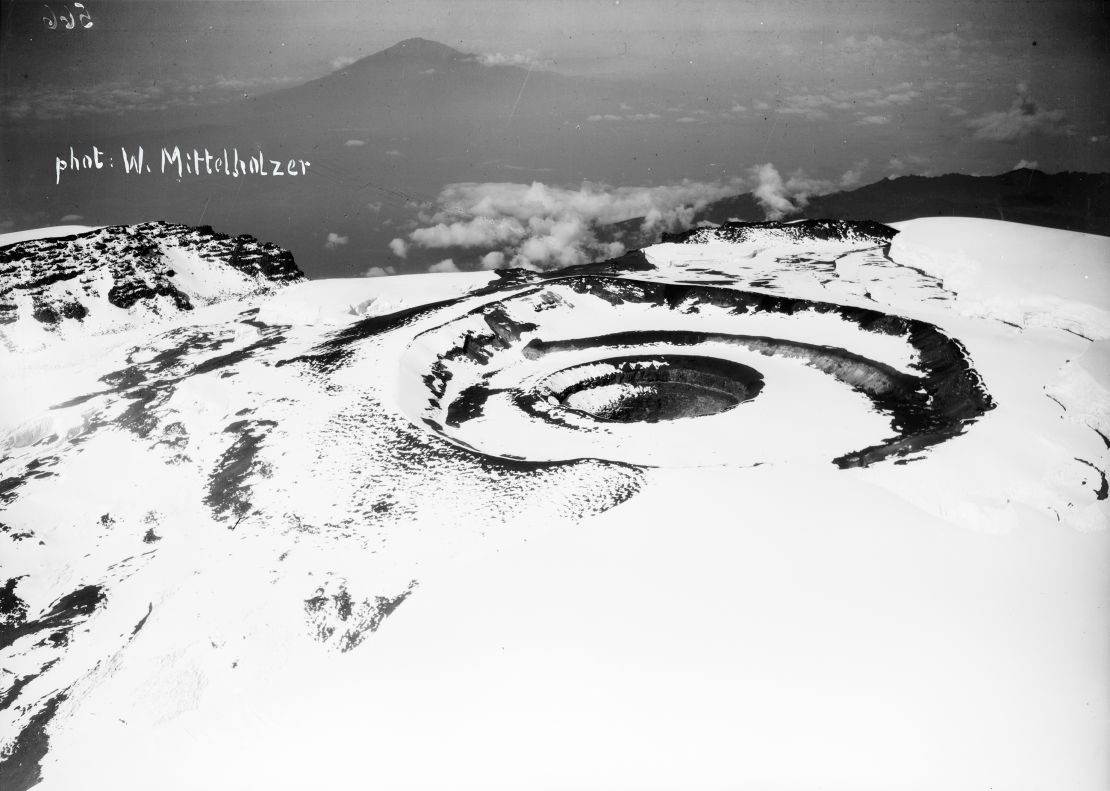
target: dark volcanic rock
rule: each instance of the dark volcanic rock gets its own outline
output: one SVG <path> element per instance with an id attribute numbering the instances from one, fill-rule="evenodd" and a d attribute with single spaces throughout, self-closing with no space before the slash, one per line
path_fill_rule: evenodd
<path id="1" fill-rule="evenodd" d="M 88 618 L 104 600 L 105 596 L 101 587 L 97 585 L 87 585 L 61 597 L 51 606 L 50 610 L 33 620 L 26 620 L 26 608 L 18 598 L 14 597 L 15 611 L 11 622 L 0 628 L 0 649 L 10 645 L 20 638 L 30 634 L 49 631 L 53 637 L 61 636 L 61 640 L 68 640 L 68 636 L 74 627 Z"/>
<path id="2" fill-rule="evenodd" d="M 256 458 L 270 430 L 277 425 L 273 420 L 240 420 L 232 423 L 224 429 L 224 433 L 233 434 L 236 438 L 220 457 L 209 478 L 208 491 L 205 502 L 211 509 L 214 517 L 221 520 L 242 519 L 252 508 L 250 479 L 253 474 L 268 475 L 268 467 L 256 463 Z"/>
<path id="3" fill-rule="evenodd" d="M 695 243 L 712 239 L 737 243 L 748 241 L 755 237 L 789 240 L 873 241 L 877 245 L 888 243 L 897 233 L 894 229 L 877 222 L 864 221 L 828 220 L 823 219 L 794 222 L 727 222 L 715 228 L 700 228 L 676 234 L 662 234 L 663 243 Z"/>
<path id="4" fill-rule="evenodd" d="M 65 694 L 59 694 L 49 700 L 45 706 L 31 718 L 30 722 L 19 734 L 6 756 L 0 757 L 0 787 L 8 791 L 23 791 L 41 783 L 41 763 L 49 749 L 49 738 L 44 729 L 54 717 L 58 705 L 66 699 Z"/>
<path id="5" fill-rule="evenodd" d="M 14 591 L 20 577 L 8 579 L 0 591 L 0 630 L 17 628 L 25 623 L 27 614 L 27 605 Z"/>
<path id="6" fill-rule="evenodd" d="M 360 601 L 353 599 L 345 585 L 340 585 L 335 593 L 329 594 L 325 588 L 319 588 L 313 597 L 305 600 L 305 612 L 314 636 L 319 642 L 327 642 L 335 638 L 334 643 L 340 652 L 346 652 L 358 646 L 368 633 L 375 632 L 386 618 L 394 612 L 412 593 L 417 584 L 414 579 L 400 594 L 390 597 L 378 596 Z"/>

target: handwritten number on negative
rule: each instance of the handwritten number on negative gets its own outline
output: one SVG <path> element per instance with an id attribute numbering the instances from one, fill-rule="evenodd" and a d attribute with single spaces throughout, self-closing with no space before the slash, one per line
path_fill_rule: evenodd
<path id="1" fill-rule="evenodd" d="M 43 16 L 42 20 L 47 28 L 51 30 L 57 29 L 60 20 L 66 30 L 73 30 L 79 23 L 82 28 L 88 29 L 94 26 L 91 15 L 86 9 L 83 3 L 76 2 L 72 4 L 73 9 L 80 11 L 75 17 L 74 12 L 67 6 L 62 7 L 63 11 L 59 16 L 49 5 L 43 4 L 49 16 Z"/>

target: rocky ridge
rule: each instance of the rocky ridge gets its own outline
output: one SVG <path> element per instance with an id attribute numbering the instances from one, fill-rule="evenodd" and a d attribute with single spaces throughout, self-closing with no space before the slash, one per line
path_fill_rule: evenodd
<path id="1" fill-rule="evenodd" d="M 85 332 L 123 328 L 145 313 L 164 317 L 223 299 L 259 293 L 305 278 L 289 251 L 246 235 L 231 236 L 214 231 L 210 226 L 192 227 L 162 222 L 148 222 L 135 225 L 107 227 L 71 236 L 24 241 L 0 248 L 0 333 L 6 334 L 7 346 L 27 347 L 26 333 L 13 332 L 17 326 L 32 321 L 42 330 L 54 333 L 76 323 L 87 324 Z"/>

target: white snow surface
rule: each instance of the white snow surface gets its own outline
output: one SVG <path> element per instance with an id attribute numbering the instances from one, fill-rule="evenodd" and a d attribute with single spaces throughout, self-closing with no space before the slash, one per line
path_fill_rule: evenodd
<path id="1" fill-rule="evenodd" d="M 70 236 L 79 234 L 94 230 L 100 226 L 70 225 L 57 226 L 17 231 L 0 234 L 0 247 L 30 240 Z"/>
<path id="2" fill-rule="evenodd" d="M 1106 308 L 1110 287 L 1110 237 L 990 220 L 963 218 L 924 218 L 891 225 L 901 231 L 892 243 L 892 256 L 901 263 L 919 268 L 943 281 L 944 285 L 957 293 L 959 310 L 967 315 L 988 316 L 1010 321 L 1023 327 L 1042 326 L 1066 329 L 1096 340 L 1110 340 L 1110 311 Z"/>
<path id="3" fill-rule="evenodd" d="M 0 479 L 21 481 L 0 504 L 0 585 L 11 578 L 31 623 L 81 586 L 100 585 L 105 600 L 54 644 L 45 629 L 0 644 L 0 695 L 17 690 L 0 715 L 0 756 L 16 756 L 32 719 L 53 701 L 38 789 L 598 789 L 1091 790 L 1110 788 L 1110 537 L 1105 477 L 1110 433 L 1110 239 L 984 220 L 932 218 L 901 222 L 889 252 L 864 241 L 659 244 L 645 251 L 655 270 L 628 273 L 629 280 L 695 282 L 870 308 L 931 323 L 963 345 L 996 405 L 959 435 L 907 458 L 840 470 L 829 459 L 890 435 L 890 424 L 863 396 L 802 362 L 721 347 L 632 349 L 729 356 L 764 373 L 765 391 L 727 413 L 664 423 L 592 427 L 577 434 L 528 418 L 501 392 L 473 419 L 435 433 L 426 377 L 444 353 L 484 327 L 477 312 L 495 303 L 536 325 L 518 343 L 649 328 L 729 331 L 839 346 L 908 373 L 920 362 L 905 341 L 818 313 L 736 315 L 702 306 L 612 305 L 556 282 L 475 295 L 491 273 L 305 282 L 247 302 L 214 303 L 168 325 L 87 338 L 0 359 Z M 442 402 L 475 383 L 509 389 L 604 355 L 580 351 L 529 359 L 511 342 L 486 363 L 455 356 Z M 342 362 L 295 362 L 370 320 L 444 300 L 456 300 L 349 341 Z M 514 467 L 513 455 L 544 463 Z"/>
<path id="4" fill-rule="evenodd" d="M 481 272 L 440 273 L 433 278 L 422 275 L 402 275 L 383 277 L 343 278 L 304 281 L 283 289 L 261 305 L 259 320 L 267 323 L 297 325 L 348 325 L 354 318 L 384 315 L 424 304 L 458 297 L 473 289 L 486 285 L 493 277 L 492 272 Z"/>

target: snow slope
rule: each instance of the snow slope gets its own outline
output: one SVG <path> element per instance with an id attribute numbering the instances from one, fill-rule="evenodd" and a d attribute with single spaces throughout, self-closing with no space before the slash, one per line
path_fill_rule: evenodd
<path id="1" fill-rule="evenodd" d="M 961 313 L 996 317 L 1025 327 L 1040 326 L 1063 328 L 1095 340 L 1110 340 L 1110 314 L 1107 310 L 1107 298 L 1110 293 L 1110 237 L 990 220 L 959 218 L 925 218 L 892 225 L 901 231 L 892 243 L 892 255 L 902 264 L 915 266 L 941 280 L 956 293 Z"/>
<path id="2" fill-rule="evenodd" d="M 170 325 L 81 339 L 0 359 L 10 411 L 0 409 L 0 618 L 0 778 L 5 788 L 127 788 L 648 789 L 1104 789 L 1110 781 L 1110 620 L 1106 616 L 1110 379 L 1101 317 L 1110 307 L 1106 273 L 1103 241 L 990 221 L 938 218 L 882 225 L 736 226 L 698 232 L 603 266 L 547 275 L 519 271 L 304 283 L 244 301 L 215 302 Z M 670 419 L 688 400 L 719 412 Z M 762 385 L 722 381 L 752 368 Z"/>

